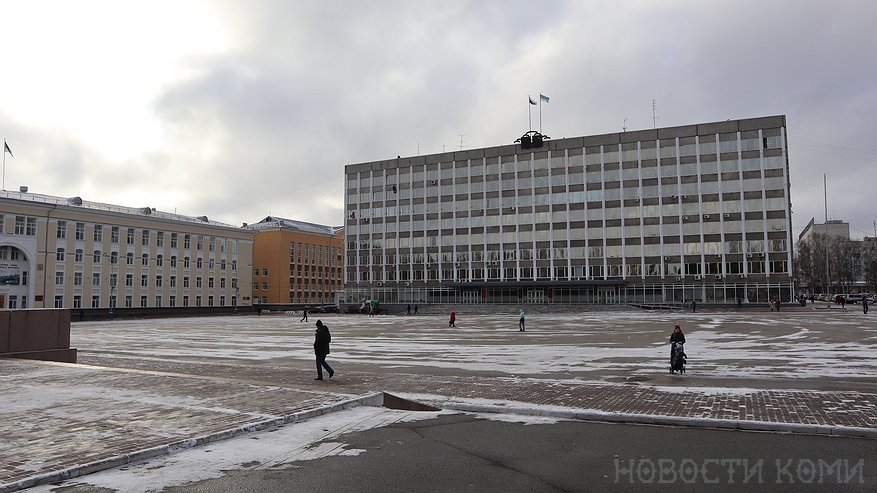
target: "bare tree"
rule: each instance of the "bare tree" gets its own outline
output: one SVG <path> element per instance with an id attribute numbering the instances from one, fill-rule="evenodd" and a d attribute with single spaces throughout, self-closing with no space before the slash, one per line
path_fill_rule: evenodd
<path id="1" fill-rule="evenodd" d="M 856 278 L 856 266 L 857 256 L 854 251 L 855 245 L 850 239 L 838 237 L 832 237 L 829 242 L 829 257 L 831 280 L 835 282 L 839 287 L 842 293 L 848 292 Z"/>

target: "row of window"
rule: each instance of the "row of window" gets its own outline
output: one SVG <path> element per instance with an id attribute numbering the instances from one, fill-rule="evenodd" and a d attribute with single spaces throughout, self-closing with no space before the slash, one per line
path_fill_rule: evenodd
<path id="1" fill-rule="evenodd" d="M 565 223 L 553 224 L 553 229 L 527 230 L 518 230 L 512 225 L 504 225 L 502 233 L 496 232 L 484 233 L 484 228 L 464 228 L 464 233 L 450 233 L 459 230 L 449 228 L 448 234 L 440 234 L 439 230 L 426 231 L 425 236 L 399 237 L 388 230 L 386 238 L 361 236 L 359 241 L 355 235 L 350 237 L 348 243 L 348 256 L 356 254 L 356 250 L 425 248 L 434 247 L 454 247 L 466 249 L 469 244 L 480 250 L 483 245 L 499 244 L 526 245 L 535 242 L 549 242 L 583 241 L 600 244 L 605 241 L 616 240 L 631 244 L 640 244 L 642 238 L 657 238 L 666 243 L 678 242 L 677 238 L 680 234 L 684 236 L 741 235 L 763 237 L 765 232 L 788 234 L 788 220 L 783 218 L 729 222 L 691 222 L 618 226 L 599 226 L 592 228 L 567 228 Z"/>
<path id="2" fill-rule="evenodd" d="M 58 270 L 55 274 L 55 287 L 64 286 L 66 277 L 66 273 Z M 76 271 L 73 275 L 73 286 L 83 286 L 84 273 Z M 97 287 L 101 287 L 102 277 L 100 273 L 92 273 L 92 286 Z M 131 287 L 134 285 L 134 274 L 126 274 L 125 279 L 125 287 Z M 162 287 L 164 280 L 163 275 L 157 275 L 152 280 L 155 287 Z M 148 287 L 150 282 L 150 276 L 141 274 L 140 287 Z M 169 287 L 173 288 L 177 288 L 177 276 L 169 276 Z M 190 277 L 185 275 L 182 279 L 182 288 L 190 288 Z M 117 286 L 117 274 L 113 273 L 109 278 L 111 287 Z M 195 278 L 195 288 L 203 288 L 203 278 L 199 276 Z M 215 288 L 215 278 L 209 277 L 207 280 L 207 288 Z M 226 278 L 222 277 L 219 280 L 219 288 L 223 289 L 226 288 Z M 231 278 L 231 288 L 237 288 L 237 278 Z M 27 280 L 26 275 L 22 277 L 22 285 L 27 285 Z"/>
<path id="3" fill-rule="evenodd" d="M 634 257 L 654 257 L 674 255 L 718 255 L 778 253 L 788 253 L 788 244 L 786 239 L 771 239 L 766 241 L 767 247 L 765 251 L 765 240 L 735 240 L 723 242 L 713 241 L 639 245 L 595 246 L 572 248 L 561 246 L 534 249 L 509 247 L 485 250 L 472 248 L 471 254 L 468 248 L 439 252 L 389 253 L 370 255 L 353 255 L 348 258 L 348 265 L 354 265 L 357 257 L 363 265 L 368 264 L 370 259 L 374 265 L 394 265 L 398 262 L 404 264 L 413 263 L 447 263 L 491 261 L 535 260 Z"/>
<path id="4" fill-rule="evenodd" d="M 73 295 L 73 308 L 78 309 L 83 308 L 83 300 L 81 295 Z M 55 295 L 54 300 L 54 308 L 64 308 L 64 295 Z M 100 308 L 100 296 L 95 295 L 91 297 L 91 308 Z M 132 309 L 134 297 L 129 295 L 124 298 L 124 306 Z M 159 296 L 155 296 L 153 307 L 164 307 L 163 298 Z M 177 297 L 172 295 L 168 299 L 168 307 L 177 307 Z M 148 307 L 148 296 L 140 296 L 140 307 L 144 308 Z M 190 307 L 190 296 L 183 296 L 181 307 Z M 216 306 L 214 296 L 207 296 L 207 306 Z M 115 296 L 110 296 L 110 307 L 117 308 L 117 300 Z M 197 307 L 202 307 L 202 296 L 196 296 L 194 306 Z M 226 296 L 220 296 L 218 306 L 226 306 Z M 233 295 L 231 298 L 232 305 L 236 305 L 236 299 Z M 10 301 L 10 308 L 17 308 L 13 304 L 12 298 Z M 22 304 L 26 304 L 26 297 L 22 297 Z"/>
<path id="5" fill-rule="evenodd" d="M 229 244 L 231 253 L 237 253 L 237 240 L 200 235 L 182 234 L 175 232 L 170 232 L 170 248 L 178 248 L 178 238 L 182 237 L 183 249 L 190 249 L 194 238 L 197 251 L 204 250 L 205 238 L 208 251 L 213 252 L 225 253 Z M 85 240 L 87 236 L 87 226 L 91 227 L 91 236 L 94 242 L 103 242 L 104 225 L 96 224 L 87 224 L 83 222 L 75 222 L 73 227 L 75 240 Z M 37 236 L 37 218 L 17 215 L 14 219 L 13 235 Z M 67 220 L 58 220 L 56 227 L 56 239 L 67 239 L 69 226 Z M 143 228 L 140 232 L 140 245 L 149 247 L 153 232 Z M 122 228 L 118 226 L 110 226 L 110 243 L 119 243 Z M 137 228 L 126 228 L 126 244 L 132 245 L 136 244 Z M 155 241 L 157 247 L 163 247 L 166 235 L 165 231 L 155 231 Z M 0 232 L 5 232 L 5 217 L 0 214 Z"/>
<path id="6" fill-rule="evenodd" d="M 782 232 L 789 229 L 785 211 L 775 211 L 774 217 L 766 219 L 760 217 L 743 220 L 733 220 L 707 215 L 662 216 L 659 224 L 641 224 L 638 217 L 626 217 L 623 226 L 617 217 L 588 219 L 588 227 L 569 227 L 569 222 L 585 223 L 584 211 L 557 211 L 552 213 L 527 213 L 518 215 L 463 217 L 424 221 L 420 220 L 382 223 L 371 223 L 366 227 L 357 228 L 348 235 L 351 242 L 360 237 L 366 240 L 371 232 L 380 242 L 380 235 L 386 233 L 387 238 L 394 238 L 399 233 L 421 232 L 426 235 L 421 241 L 428 246 L 463 244 L 469 243 L 466 238 L 472 237 L 472 243 L 481 243 L 486 237 L 488 243 L 498 242 L 499 233 L 482 234 L 485 228 L 502 226 L 503 232 L 501 237 L 503 242 L 516 242 L 516 232 L 520 241 L 547 241 L 553 239 L 565 240 L 569 234 L 570 239 L 590 239 L 654 236 L 677 236 L 681 230 L 686 235 L 755 232 Z M 533 231 L 533 227 L 551 224 L 552 228 Z M 458 234 L 456 240 L 450 232 L 454 230 L 465 230 L 464 234 Z M 607 225 L 614 220 L 616 225 Z M 441 229 L 448 232 L 440 235 Z"/>
<path id="7" fill-rule="evenodd" d="M 581 279 L 590 280 L 641 278 L 652 276 L 673 277 L 695 276 L 695 279 L 710 277 L 721 279 L 732 278 L 744 279 L 747 275 L 778 274 L 788 274 L 788 262 L 784 260 L 777 261 L 715 262 L 668 263 L 609 265 L 561 265 L 537 267 L 500 267 L 441 269 L 419 269 L 394 271 L 371 271 L 367 269 L 348 271 L 348 282 L 444 281 L 451 282 L 522 281 L 569 281 Z"/>
<path id="8" fill-rule="evenodd" d="M 717 153 L 724 158 L 731 154 L 784 148 L 781 129 L 768 129 L 760 136 L 753 135 L 741 138 L 733 134 L 660 140 L 660 144 L 654 141 L 645 141 L 616 145 L 594 146 L 583 149 L 570 149 L 567 155 L 531 158 L 533 154 L 503 156 L 501 165 L 495 157 L 486 165 L 480 160 L 456 162 L 454 167 L 445 167 L 417 165 L 406 168 L 399 168 L 400 183 L 430 181 L 479 175 L 545 169 L 596 165 L 610 163 L 652 161 L 650 160 L 703 156 L 707 162 L 714 162 Z M 363 172 L 358 178 L 356 174 L 348 175 L 347 190 L 370 186 L 373 182 L 369 172 Z M 375 172 L 374 182 L 377 186 L 385 183 L 389 185 L 396 184 L 396 169 Z"/>
<path id="9" fill-rule="evenodd" d="M 765 170 L 778 170 L 774 172 L 765 172 L 764 176 L 759 172 L 762 168 L 755 159 L 753 164 L 743 159 L 743 177 L 723 161 L 721 167 L 714 163 L 664 165 L 657 167 L 572 172 L 538 176 L 516 174 L 487 176 L 483 179 L 457 178 L 454 184 L 428 180 L 423 187 L 418 182 L 411 185 L 392 185 L 388 191 L 377 186 L 375 191 L 367 187 L 348 191 L 348 203 L 364 202 L 363 203 L 437 196 L 445 196 L 506 190 L 527 190 L 551 187 L 562 187 L 588 184 L 588 188 L 602 184 L 615 184 L 614 188 L 621 187 L 620 183 L 636 182 L 637 186 L 626 188 L 637 188 L 641 182 L 646 185 L 651 181 L 674 179 L 664 186 L 675 186 L 677 177 L 681 177 L 683 183 L 692 182 L 696 184 L 699 180 L 704 187 L 717 188 L 717 183 L 729 183 L 722 187 L 728 191 L 740 190 L 741 182 L 760 182 L 762 178 L 770 180 L 784 169 L 784 156 L 765 158 Z"/>
<path id="10" fill-rule="evenodd" d="M 300 264 L 307 264 L 333 266 L 333 268 L 336 264 L 336 250 L 334 246 L 316 245 L 298 242 L 290 242 L 290 262 Z"/>
<path id="11" fill-rule="evenodd" d="M 108 255 L 98 250 L 91 253 L 92 262 L 96 264 L 100 264 L 103 258 L 108 258 L 111 264 L 117 264 L 119 260 L 119 252 L 112 252 Z M 56 262 L 64 262 L 66 259 L 66 252 L 65 248 L 56 248 Z M 84 251 L 81 249 L 76 249 L 73 256 L 75 263 L 82 263 L 84 259 Z M 164 262 L 164 255 L 157 255 L 151 258 L 157 267 L 162 267 Z M 135 261 L 135 257 L 133 253 L 126 254 L 126 265 L 134 265 Z M 151 257 L 147 254 L 141 255 L 141 265 L 145 266 L 149 265 Z M 170 267 L 174 268 L 178 267 L 177 256 L 174 255 L 169 258 Z M 207 262 L 209 270 L 215 269 L 217 263 L 215 259 L 211 258 Z M 199 256 L 196 260 L 196 269 L 203 269 L 204 260 Z M 192 264 L 188 256 L 183 258 L 183 268 L 190 268 Z M 226 259 L 221 259 L 218 263 L 220 270 L 226 270 L 227 263 Z M 236 271 L 237 264 L 237 260 L 231 260 L 230 265 L 232 271 Z M 2 256 L 2 249 L 0 249 L 0 256 Z"/>

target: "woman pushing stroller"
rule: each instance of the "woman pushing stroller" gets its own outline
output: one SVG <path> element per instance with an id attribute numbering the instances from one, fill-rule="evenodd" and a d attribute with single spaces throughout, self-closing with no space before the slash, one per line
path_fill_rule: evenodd
<path id="1" fill-rule="evenodd" d="M 685 343 L 685 337 L 679 325 L 676 324 L 672 333 L 669 338 L 669 342 L 671 343 L 670 358 L 671 373 L 677 371 L 684 372 L 684 367 L 686 360 L 686 356 L 683 350 L 683 347 Z"/>

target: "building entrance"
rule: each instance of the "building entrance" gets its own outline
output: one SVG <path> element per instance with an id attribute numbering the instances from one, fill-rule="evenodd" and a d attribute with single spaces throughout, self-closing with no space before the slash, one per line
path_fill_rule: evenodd
<path id="1" fill-rule="evenodd" d="M 544 290 L 538 289 L 532 289 L 527 291 L 527 304 L 543 304 L 545 301 L 545 294 Z"/>
<path id="2" fill-rule="evenodd" d="M 599 303 L 606 303 L 611 304 L 618 303 L 619 299 L 617 288 L 613 287 L 601 287 L 597 289 L 597 297 Z"/>
<path id="3" fill-rule="evenodd" d="M 466 304 L 480 303 L 479 295 L 479 291 L 468 290 L 462 292 L 462 303 Z"/>

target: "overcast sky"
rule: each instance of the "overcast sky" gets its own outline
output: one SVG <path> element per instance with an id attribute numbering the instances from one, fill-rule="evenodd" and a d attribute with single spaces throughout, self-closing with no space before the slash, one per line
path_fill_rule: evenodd
<path id="1" fill-rule="evenodd" d="M 0 31 L 0 137 L 5 138 L 15 157 L 6 156 L 5 190 L 27 185 L 32 192 L 209 217 L 229 224 L 255 223 L 269 214 L 328 225 L 343 223 L 343 168 L 347 164 L 412 155 L 508 144 L 528 129 L 527 95 L 551 97 L 542 107 L 543 132 L 556 138 L 615 132 L 653 128 L 652 99 L 657 104 L 658 127 L 787 114 L 792 190 L 793 225 L 796 236 L 812 217 L 824 221 L 823 174 L 828 174 L 828 217 L 849 221 L 853 238 L 876 235 L 877 185 L 877 3 L 871 0 L 599 1 L 270 1 L 77 1 L 5 0 Z"/>

